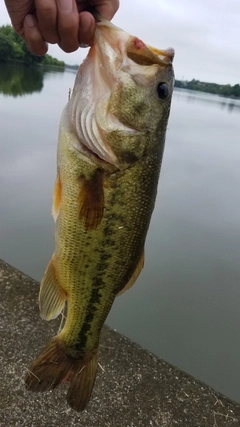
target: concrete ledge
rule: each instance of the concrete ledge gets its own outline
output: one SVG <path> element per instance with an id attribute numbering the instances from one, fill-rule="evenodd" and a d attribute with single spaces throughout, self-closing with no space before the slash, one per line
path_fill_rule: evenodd
<path id="1" fill-rule="evenodd" d="M 231 401 L 193 378 L 153 355 L 107 327 L 103 328 L 100 350 L 100 362 L 103 369 L 99 368 L 93 395 L 87 410 L 80 414 L 74 413 L 65 402 L 66 386 L 44 394 L 33 394 L 26 391 L 23 382 L 24 372 L 34 358 L 58 329 L 59 321 L 45 322 L 40 319 L 37 305 L 38 291 L 37 283 L 25 275 L 0 260 L 0 409 L 0 427 L 51 427 L 55 426 L 110 427 L 146 427 L 150 426 L 169 427 L 207 427 L 236 427 L 240 425 L 240 405 Z"/>

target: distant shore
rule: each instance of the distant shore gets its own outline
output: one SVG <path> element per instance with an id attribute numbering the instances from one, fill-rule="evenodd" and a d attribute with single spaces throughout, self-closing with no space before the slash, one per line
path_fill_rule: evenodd
<path id="1" fill-rule="evenodd" d="M 79 66 L 75 65 L 71 66 L 62 61 L 57 60 L 59 59 L 54 58 L 47 54 L 43 56 L 35 56 L 30 52 L 22 38 L 16 33 L 11 25 L 0 26 L 0 62 L 12 62 L 23 63 L 29 65 L 34 65 L 46 67 L 52 67 L 64 70 L 65 69 L 77 70 Z M 238 84 L 231 86 L 230 84 L 222 85 L 211 83 L 203 82 L 193 79 L 190 81 L 175 80 L 175 87 L 209 93 L 235 99 L 240 99 L 240 85 Z"/>
<path id="2" fill-rule="evenodd" d="M 28 49 L 25 43 L 21 37 L 16 33 L 11 25 L 0 26 L 0 62 L 20 62 L 29 65 L 38 65 L 59 67 L 64 69 L 65 63 L 54 58 L 47 54 L 43 56 L 37 56 L 32 54 Z"/>
<path id="3" fill-rule="evenodd" d="M 240 85 L 238 84 L 232 86 L 229 84 L 225 85 L 221 85 L 214 83 L 201 82 L 201 81 L 193 79 L 194 80 L 189 81 L 185 81 L 175 80 L 175 87 L 179 88 L 186 89 L 218 95 L 221 96 L 234 99 L 240 99 Z"/>
<path id="4" fill-rule="evenodd" d="M 51 63 L 48 64 L 43 62 L 44 63 L 38 63 L 30 64 L 30 66 L 32 66 L 44 69 L 55 69 L 61 72 L 65 72 L 63 71 L 68 68 L 66 64 L 62 65 L 58 65 Z M 0 57 L 0 64 L 2 63 L 9 64 L 13 64 L 25 66 L 29 66 L 29 64 L 24 61 L 15 59 L 7 60 L 2 60 Z"/>

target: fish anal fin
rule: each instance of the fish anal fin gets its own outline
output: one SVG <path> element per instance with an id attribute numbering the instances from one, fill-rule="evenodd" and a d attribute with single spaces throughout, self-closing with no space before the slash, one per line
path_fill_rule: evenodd
<path id="1" fill-rule="evenodd" d="M 54 186 L 53 194 L 53 198 L 52 213 L 55 222 L 56 222 L 59 212 L 60 208 L 62 192 L 62 186 L 59 173 L 58 172 Z"/>
<path id="2" fill-rule="evenodd" d="M 61 383 L 70 382 L 70 385 L 67 396 L 67 400 L 70 406 L 77 411 L 81 411 L 85 409 L 90 399 L 96 375 L 98 363 L 97 352 L 87 356 L 82 359 L 77 359 L 70 356 L 64 351 L 64 347 L 56 336 L 48 345 L 28 370 L 25 380 L 26 388 L 31 391 L 36 392 L 44 392 L 55 388 L 61 384 Z"/>
<path id="3" fill-rule="evenodd" d="M 47 267 L 41 282 L 39 297 L 40 314 L 42 318 L 46 320 L 50 320 L 56 318 L 60 314 L 64 307 L 67 296 L 63 289 L 61 287 L 58 281 L 56 268 L 55 255 L 53 255 Z"/>
<path id="4" fill-rule="evenodd" d="M 100 169 L 97 169 L 91 179 L 87 179 L 83 176 L 79 177 L 80 185 L 79 197 L 78 201 L 79 217 L 80 219 L 84 219 L 86 228 L 88 230 L 92 230 L 96 229 L 101 222 L 103 216 L 104 208 L 104 201 L 103 180 L 103 176 L 104 172 Z"/>
<path id="5" fill-rule="evenodd" d="M 144 252 L 143 252 L 140 259 L 138 264 L 132 276 L 128 282 L 125 286 L 117 295 L 118 296 L 119 296 L 132 287 L 137 279 L 141 271 L 144 266 Z"/>

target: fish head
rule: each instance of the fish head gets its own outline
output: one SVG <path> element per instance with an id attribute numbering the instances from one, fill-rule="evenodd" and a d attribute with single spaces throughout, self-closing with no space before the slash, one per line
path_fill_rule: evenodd
<path id="1" fill-rule="evenodd" d="M 160 50 L 148 46 L 138 38 L 127 33 L 103 18 L 96 26 L 95 39 L 85 60 L 79 68 L 70 102 L 70 111 L 71 123 L 79 139 L 79 150 L 93 160 L 110 163 L 120 169 L 124 168 L 155 149 L 157 144 L 164 142 L 164 138 L 169 114 L 174 82 L 174 75 L 172 63 L 174 53 L 174 49 Z"/>

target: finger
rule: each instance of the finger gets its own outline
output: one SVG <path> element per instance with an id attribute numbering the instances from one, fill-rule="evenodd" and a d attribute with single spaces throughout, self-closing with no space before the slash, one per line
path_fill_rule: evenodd
<path id="1" fill-rule="evenodd" d="M 40 31 L 38 27 L 37 21 L 34 15 L 29 14 L 25 18 L 23 23 L 24 33 L 24 38 L 29 50 L 35 55 L 43 56 L 48 50 L 48 46 L 44 39 L 43 38 Z"/>
<path id="2" fill-rule="evenodd" d="M 79 42 L 81 47 L 91 46 L 93 42 L 95 29 L 95 20 L 92 15 L 92 14 L 86 11 L 89 2 L 82 0 L 77 0 L 78 11 L 80 12 L 79 17 Z M 119 6 L 119 0 L 96 0 L 91 2 L 102 15 L 107 19 L 111 20 L 117 10 Z"/>
<path id="3" fill-rule="evenodd" d="M 119 0 L 95 0 L 94 3 L 99 13 L 103 15 L 106 19 L 111 20 L 117 11 L 119 7 Z"/>
<path id="4" fill-rule="evenodd" d="M 57 27 L 57 8 L 55 0 L 35 0 L 36 13 L 38 22 L 38 26 L 41 33 L 46 42 L 53 43 L 59 43 L 59 37 Z"/>
<path id="5" fill-rule="evenodd" d="M 34 12 L 34 5 L 32 0 L 27 0 L 19 2 L 20 1 L 5 0 L 5 4 L 7 8 L 9 15 L 10 16 L 12 25 L 17 33 L 21 36 L 23 36 L 24 32 L 23 27 L 23 22 L 26 16 L 26 15 L 31 14 Z"/>
<path id="6" fill-rule="evenodd" d="M 93 16 L 88 12 L 81 12 L 79 15 L 79 30 L 78 35 L 79 39 L 79 43 L 81 47 L 91 46 L 93 42 L 95 29 L 95 20 Z"/>
<path id="7" fill-rule="evenodd" d="M 64 52 L 72 52 L 78 49 L 79 46 L 78 35 L 79 19 L 78 12 L 75 0 L 57 0 L 58 12 L 58 32 L 60 40 L 58 44 Z"/>
<path id="8" fill-rule="evenodd" d="M 87 0 L 76 0 L 78 9 L 79 12 L 86 11 L 89 7 L 90 6 L 94 6 L 98 11 L 98 12 L 102 14 L 106 19 L 111 20 L 117 11 L 119 7 L 119 0 L 92 0 L 91 2 Z"/>

